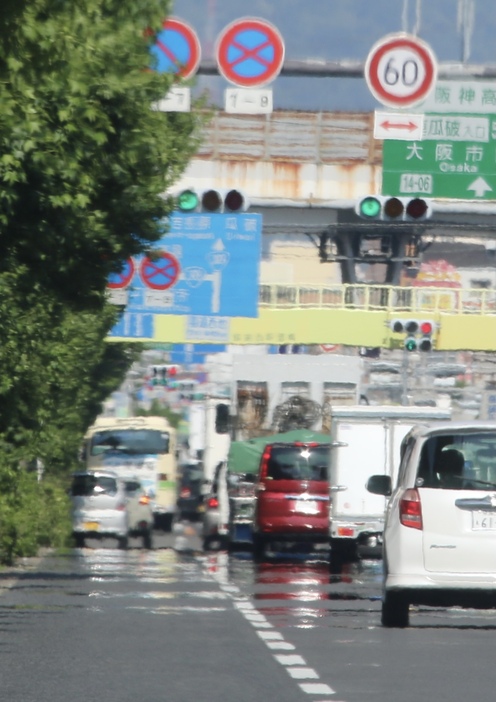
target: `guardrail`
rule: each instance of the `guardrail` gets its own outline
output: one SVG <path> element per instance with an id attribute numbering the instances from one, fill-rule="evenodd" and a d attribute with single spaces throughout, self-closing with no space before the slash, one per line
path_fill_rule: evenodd
<path id="1" fill-rule="evenodd" d="M 406 287 L 366 284 L 325 286 L 272 284 L 259 286 L 259 307 L 267 309 L 353 309 L 368 311 L 386 310 L 392 313 L 425 313 L 434 314 L 443 313 L 489 315 L 496 314 L 496 289 L 470 289 L 439 287 Z"/>

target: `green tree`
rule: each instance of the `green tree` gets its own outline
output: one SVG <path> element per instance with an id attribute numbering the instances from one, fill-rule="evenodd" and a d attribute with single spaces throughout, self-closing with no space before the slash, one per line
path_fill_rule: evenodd
<path id="1" fill-rule="evenodd" d="M 170 6 L 163 0 L 5 0 L 0 11 L 0 231 L 0 449 L 1 512 L 13 522 L 11 531 L 3 520 L 7 542 L 0 541 L 0 559 L 8 560 L 49 539 L 45 521 L 34 517 L 47 513 L 47 500 L 60 505 L 64 502 L 46 489 L 40 489 L 23 468 L 41 457 L 48 476 L 60 476 L 72 469 L 81 435 L 97 414 L 104 398 L 119 386 L 136 353 L 132 345 L 107 343 L 106 338 L 120 311 L 106 301 L 108 274 L 118 271 L 129 256 L 145 252 L 148 246 L 164 235 L 164 220 L 173 205 L 164 194 L 181 173 L 196 150 L 203 119 L 199 110 L 189 113 L 160 113 L 151 106 L 165 96 L 175 78 L 153 71 L 150 48 Z M 24 500 L 20 486 L 28 486 L 33 499 Z M 28 524 L 34 525 L 28 540 L 24 535 Z"/>
<path id="2" fill-rule="evenodd" d="M 197 145 L 198 113 L 161 113 L 150 107 L 165 95 L 172 83 L 172 76 L 152 71 L 150 49 L 168 6 L 161 0 L 32 0 L 11 13 L 8 30 L 0 36 L 0 171 L 1 195 L 0 226 L 0 272 L 25 264 L 43 286 L 54 289 L 60 297 L 79 307 L 100 304 L 109 273 L 116 270 L 128 256 L 139 253 L 163 234 L 162 218 L 170 212 L 170 203 L 161 195 L 179 176 Z"/>

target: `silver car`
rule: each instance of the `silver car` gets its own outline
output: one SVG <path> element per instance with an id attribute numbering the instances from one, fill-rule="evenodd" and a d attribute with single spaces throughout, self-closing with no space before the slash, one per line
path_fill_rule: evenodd
<path id="1" fill-rule="evenodd" d="M 142 488 L 138 479 L 121 480 L 115 472 L 103 471 L 82 472 L 74 473 L 70 490 L 72 505 L 72 524 L 74 539 L 77 547 L 84 547 L 86 537 L 99 538 L 113 537 L 117 539 L 119 547 L 123 549 L 127 548 L 129 537 L 137 536 L 142 537 L 144 548 L 152 548 L 153 513 L 151 501 Z"/>
<path id="2" fill-rule="evenodd" d="M 204 550 L 218 550 L 227 546 L 228 534 L 229 500 L 227 489 L 227 465 L 225 461 L 219 463 L 216 468 L 210 491 L 206 496 L 204 500 L 204 508 L 202 524 L 202 537 Z"/>

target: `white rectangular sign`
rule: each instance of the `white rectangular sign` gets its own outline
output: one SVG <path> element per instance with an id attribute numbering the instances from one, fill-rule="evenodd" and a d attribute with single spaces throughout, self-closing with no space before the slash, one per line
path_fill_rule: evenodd
<path id="1" fill-rule="evenodd" d="M 174 87 L 168 93 L 165 98 L 152 105 L 153 110 L 165 112 L 189 112 L 191 109 L 191 93 L 190 88 L 184 87 Z"/>
<path id="2" fill-rule="evenodd" d="M 491 114 L 496 114 L 496 81 L 482 81 L 466 79 L 467 80 L 438 80 L 434 88 L 425 101 L 415 108 L 424 113 L 428 112 L 435 113 L 443 112 L 456 113 Z"/>
<path id="3" fill-rule="evenodd" d="M 110 304 L 125 306 L 128 302 L 128 291 L 125 289 L 108 289 L 107 292 L 108 300 Z"/>
<path id="4" fill-rule="evenodd" d="M 271 89 L 263 89 L 227 88 L 225 91 L 225 112 L 229 113 L 248 114 L 265 114 L 272 113 L 273 109 L 273 95 Z"/>
<path id="5" fill-rule="evenodd" d="M 422 139 L 424 114 L 408 114 L 397 112 L 380 112 L 376 111 L 374 115 L 374 139 L 383 139 L 415 141 Z"/>

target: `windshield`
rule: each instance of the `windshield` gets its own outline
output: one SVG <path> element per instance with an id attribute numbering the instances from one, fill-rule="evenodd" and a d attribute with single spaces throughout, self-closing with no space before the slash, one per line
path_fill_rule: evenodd
<path id="1" fill-rule="evenodd" d="M 435 436 L 428 439 L 422 447 L 421 455 L 416 482 L 416 487 L 429 487 L 445 489 L 496 489 L 496 430 L 495 432 L 467 433 L 457 433 Z"/>
<path id="2" fill-rule="evenodd" d="M 267 476 L 275 480 L 328 480 L 329 446 L 325 446 L 273 446 L 270 455 L 267 466 Z"/>
<path id="3" fill-rule="evenodd" d="M 92 456 L 110 452 L 120 452 L 132 455 L 153 454 L 164 454 L 169 453 L 170 436 L 168 432 L 148 429 L 138 429 L 116 430 L 107 430 L 96 433 L 91 439 L 91 447 L 90 451 Z"/>
<path id="4" fill-rule="evenodd" d="M 114 496 L 117 492 L 117 483 L 115 478 L 108 476 L 97 476 L 86 474 L 84 475 L 78 475 L 74 476 L 71 490 L 72 496 L 91 496 L 104 494 Z"/>

